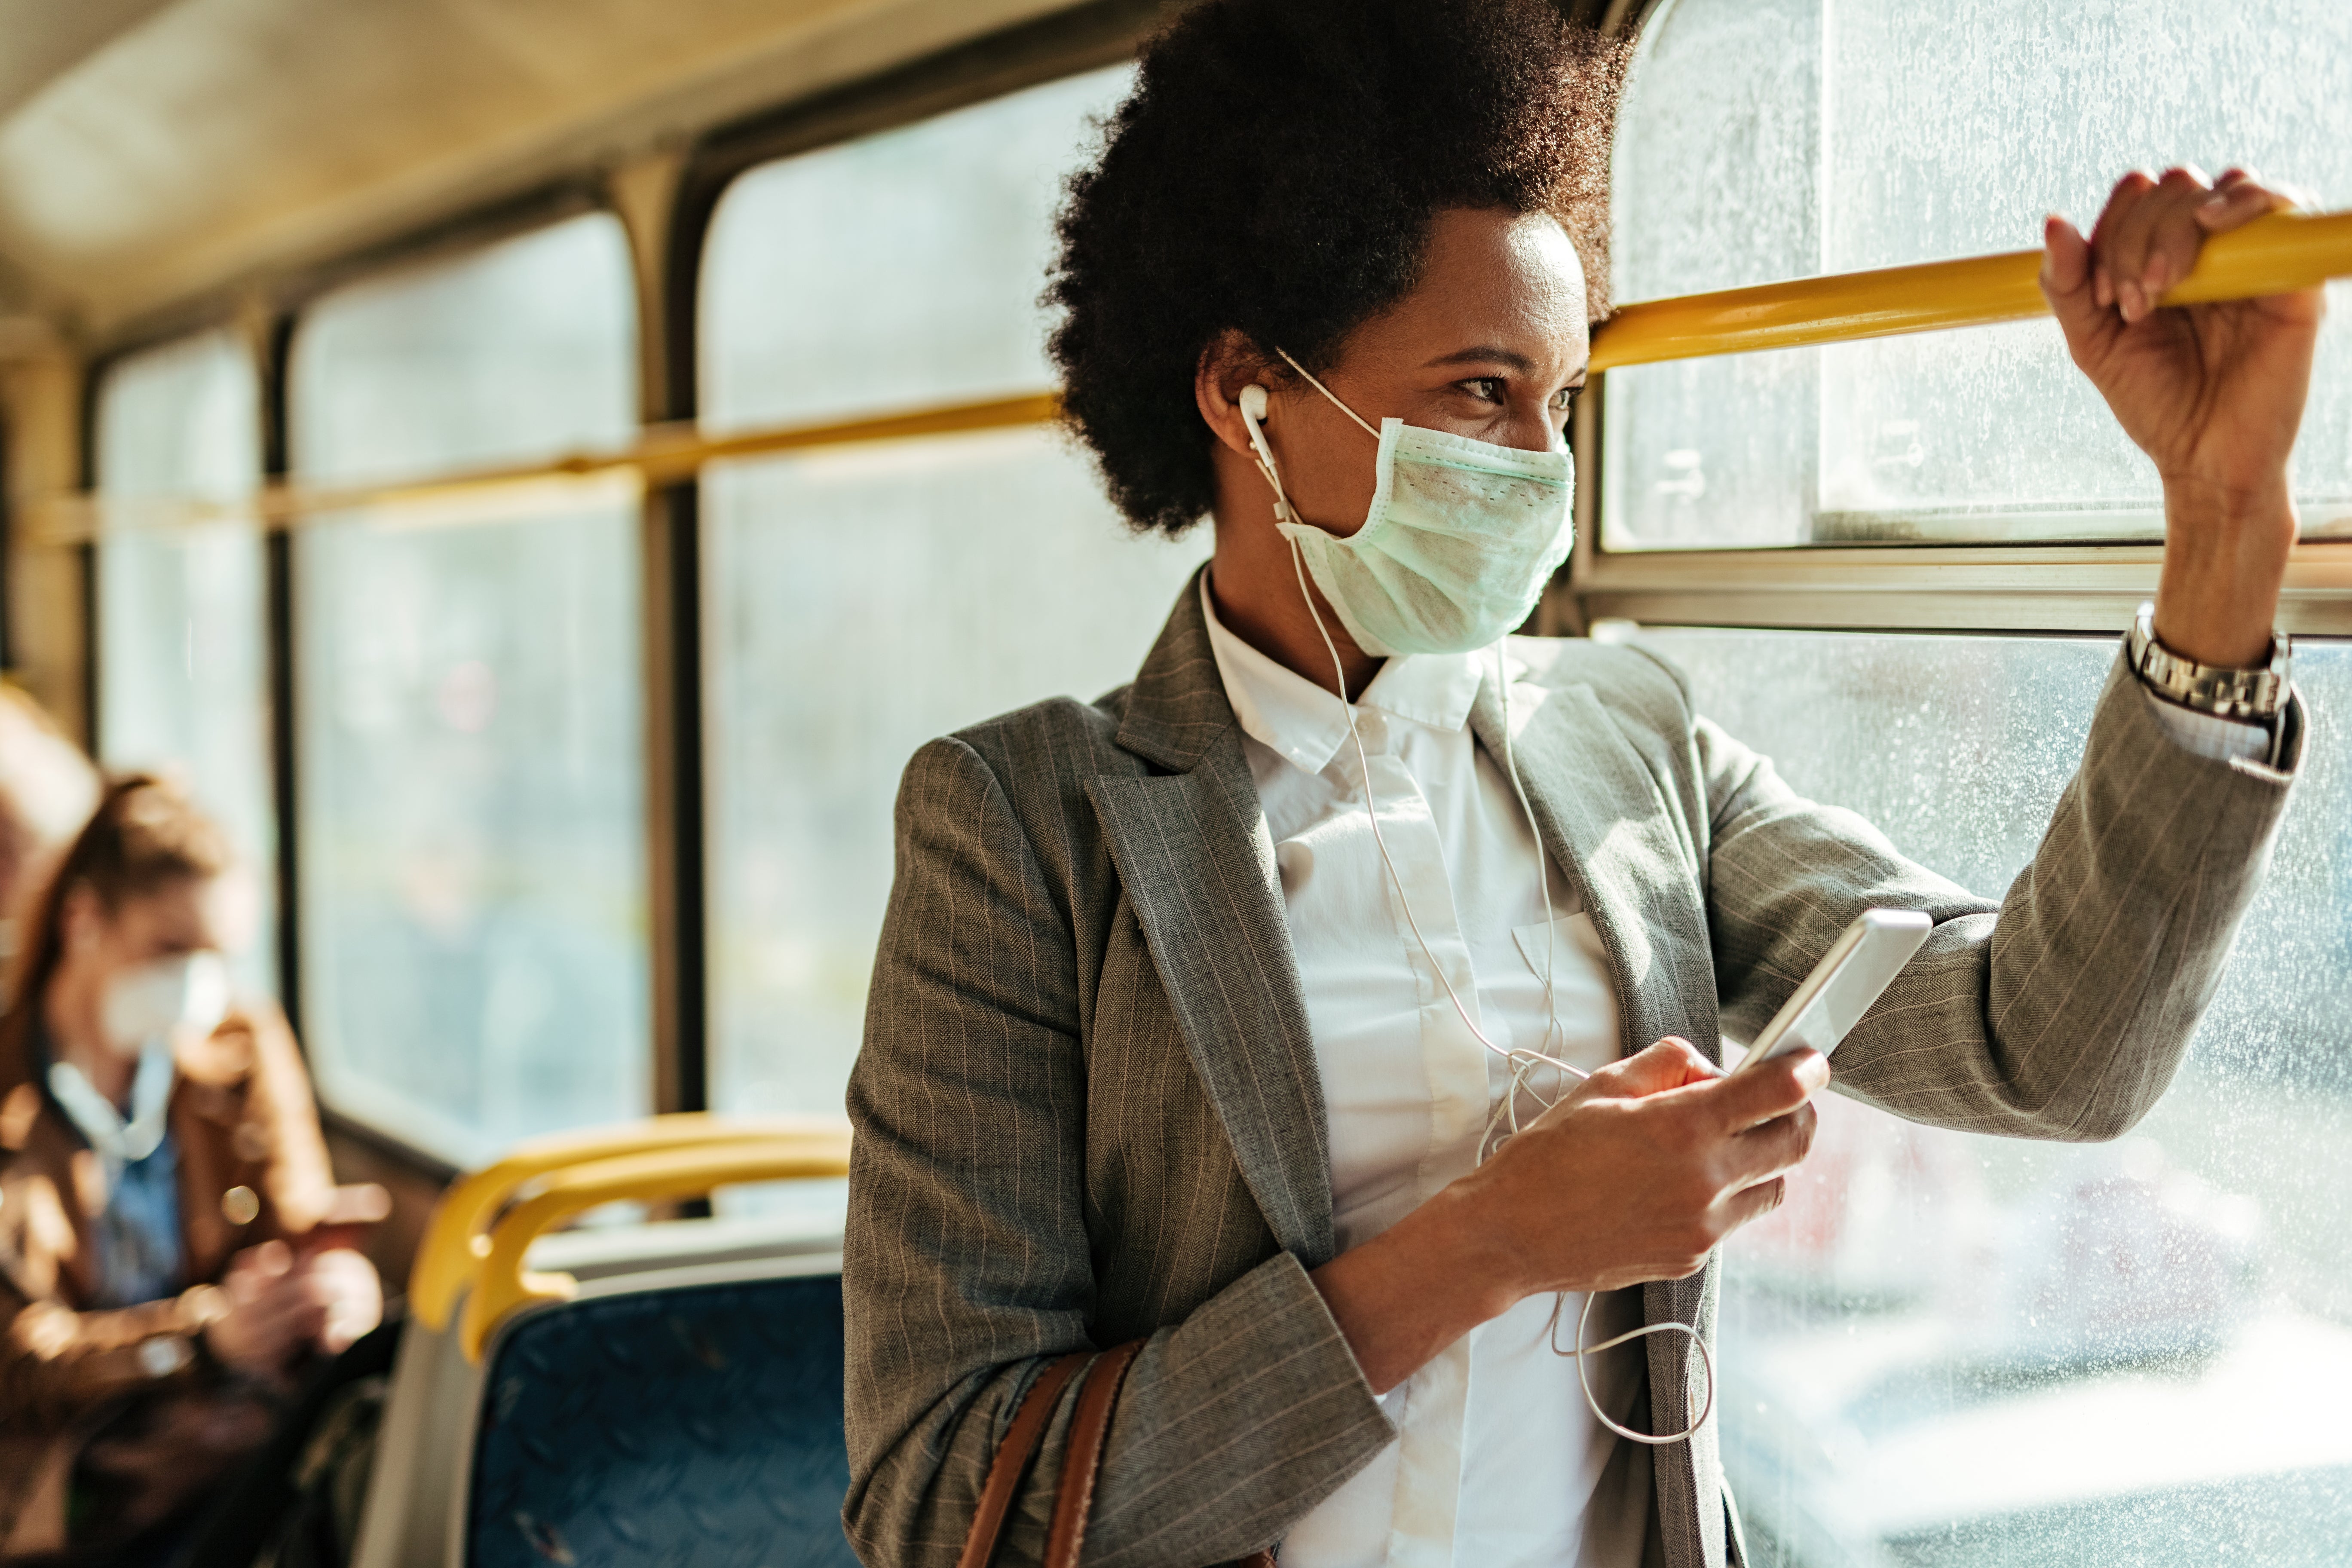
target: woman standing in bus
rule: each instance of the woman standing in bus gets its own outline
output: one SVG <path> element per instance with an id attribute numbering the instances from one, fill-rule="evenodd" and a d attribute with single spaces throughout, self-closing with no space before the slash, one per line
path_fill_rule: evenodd
<path id="1" fill-rule="evenodd" d="M 1709 1412 L 1717 1242 L 1779 1202 L 1831 1065 L 1809 1051 L 1720 1077 L 1721 1033 L 1751 1037 L 1859 910 L 1894 905 L 1932 917 L 1927 945 L 1838 1050 L 1838 1088 L 1912 1120 L 2024 1138 L 2111 1139 L 2135 1124 L 2169 1083 L 2254 889 L 2297 763 L 2303 718 L 2284 683 L 2258 679 L 2295 521 L 2285 481 L 2322 305 L 2316 293 L 2183 310 L 2151 309 L 2212 234 L 2284 204 L 2243 174 L 2126 178 L 2089 238 L 2052 219 L 2042 280 L 2074 358 L 2164 478 L 2168 540 L 2152 626 L 2137 629 L 2098 702 L 2082 762 L 2029 868 L 1997 903 L 1908 862 L 1861 818 L 1796 797 L 1765 762 L 1694 711 L 1680 677 L 1639 651 L 1570 639 L 1507 641 L 1568 549 L 1568 407 L 1586 375 L 1618 55 L 1536 0 L 1209 0 L 1158 37 L 1063 217 L 1055 347 L 1070 416 L 1133 525 L 1177 532 L 1210 514 L 1215 548 L 1132 684 L 1092 704 L 1048 701 L 927 745 L 908 768 L 898 810 L 898 872 L 848 1103 L 857 1127 L 846 1252 L 850 1538 L 872 1564 L 954 1562 L 999 1442 L 1043 1370 L 1069 1350 L 1139 1340 L 1095 1480 L 1087 1563 L 1192 1568 L 1281 1544 L 1285 1568 L 1371 1563 L 1709 1567 L 1744 1556 Z M 1016 1560 L 1036 1558 L 1072 1425 L 1068 1387 L 1011 1521 Z M 1590 1407 L 1565 1338 L 1590 1301 L 1594 1342 L 1627 1328 L 1660 1331 L 1592 1359 Z M 2241 722 L 2210 689 L 2261 690 Z M 1625 191 L 1624 201 L 1706 200 L 1706 193 Z"/>
<path id="2" fill-rule="evenodd" d="M 25 920 L 10 1007 L 0 1018 L 0 1560 L 35 1552 L 131 1561 L 160 1560 L 212 1489 L 268 1435 L 299 1370 L 312 1356 L 339 1352 L 378 1322 L 383 1300 L 373 1268 L 349 1246 L 352 1225 L 382 1217 L 382 1189 L 334 1186 L 306 1075 L 281 1016 L 265 1005 L 232 1005 L 225 959 L 250 932 L 253 896 L 220 831 L 172 784 L 138 774 L 112 782 Z"/>

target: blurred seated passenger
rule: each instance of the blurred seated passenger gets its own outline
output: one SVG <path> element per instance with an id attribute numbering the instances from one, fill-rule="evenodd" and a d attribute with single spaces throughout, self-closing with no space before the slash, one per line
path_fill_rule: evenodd
<path id="1" fill-rule="evenodd" d="M 20 903 L 39 880 L 47 860 L 62 848 L 88 819 L 100 792 L 97 770 L 30 696 L 15 687 L 0 682 L 0 968 L 15 955 L 15 919 Z"/>
<path id="2" fill-rule="evenodd" d="M 138 774 L 112 781 L 25 920 L 10 1006 L 0 1016 L 0 1559 L 50 1553 L 121 1563 L 162 1561 L 216 1487 L 265 1439 L 306 1372 L 373 1328 L 382 1314 L 381 1284 L 352 1244 L 358 1223 L 382 1215 L 382 1189 L 335 1187 L 304 1068 L 284 1018 L 272 1005 L 231 1001 L 226 961 L 254 925 L 254 887 L 233 863 L 225 835 L 171 783 Z"/>

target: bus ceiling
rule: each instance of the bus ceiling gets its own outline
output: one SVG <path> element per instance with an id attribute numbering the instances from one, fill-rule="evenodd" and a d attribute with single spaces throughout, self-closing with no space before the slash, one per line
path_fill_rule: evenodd
<path id="1" fill-rule="evenodd" d="M 549 183 L 688 142 L 712 126 L 1070 8 L 1066 0 L 780 0 L 750 7 L 726 0 L 513 5 L 495 0 L 358 0 L 326 7 L 292 0 L 0 0 L 0 316 L 37 313 L 100 343 L 142 316 L 483 208 Z"/>

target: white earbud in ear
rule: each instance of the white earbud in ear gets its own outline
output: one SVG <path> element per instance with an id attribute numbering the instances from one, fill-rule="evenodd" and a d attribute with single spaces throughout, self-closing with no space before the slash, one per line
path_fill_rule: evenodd
<path id="1" fill-rule="evenodd" d="M 1277 521 L 1295 521 L 1295 516 L 1285 495 L 1272 451 L 1260 426 L 1267 412 L 1269 394 L 1262 384 L 1253 384 L 1242 389 L 1236 403 L 1258 466 L 1275 496 L 1275 515 Z"/>

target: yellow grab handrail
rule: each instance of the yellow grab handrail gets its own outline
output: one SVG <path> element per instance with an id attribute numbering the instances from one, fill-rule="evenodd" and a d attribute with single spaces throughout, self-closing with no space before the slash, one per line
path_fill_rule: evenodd
<path id="1" fill-rule="evenodd" d="M 1593 333 L 1591 369 L 1597 372 L 1634 364 L 1880 337 L 2021 320 L 2049 313 L 2038 280 L 2043 252 L 2038 249 L 1798 280 L 1625 305 Z M 2207 241 L 2190 275 L 2163 295 L 2159 304 L 2174 306 L 2294 291 L 2352 274 L 2352 214 L 2272 214 Z"/>
<path id="2" fill-rule="evenodd" d="M 318 488 L 277 483 L 236 502 L 181 497 L 110 498 L 89 492 L 50 497 L 32 508 L 32 541 L 50 544 L 86 544 L 107 531 L 247 521 L 278 530 L 327 514 L 373 511 L 397 518 L 476 521 L 483 513 L 543 513 L 614 500 L 608 480 L 655 488 L 688 479 L 708 463 L 861 443 L 1035 426 L 1059 417 L 1058 395 L 1036 393 L 849 419 L 708 435 L 691 422 L 650 426 L 628 446 L 575 453 L 551 460 L 381 484 Z M 1593 331 L 1592 367 L 1596 372 L 1641 363 L 1895 335 L 2019 320 L 2047 313 L 2037 282 L 2042 252 L 2026 250 L 1627 304 Z M 2195 269 L 2159 301 L 2175 305 L 2292 291 L 2352 274 L 2352 213 L 2270 215 L 2205 243 Z"/>
<path id="3" fill-rule="evenodd" d="M 158 530 L 237 521 L 273 531 L 334 515 L 381 513 L 433 521 L 478 521 L 463 514 L 467 504 L 510 516 L 608 506 L 619 497 L 608 482 L 617 479 L 650 489 L 681 482 L 712 462 L 865 443 L 1032 426 L 1058 418 L 1059 395 L 1045 392 L 899 411 L 861 418 L 761 427 L 713 436 L 691 420 L 649 426 L 627 446 L 572 452 L 545 461 L 487 467 L 413 479 L 337 486 L 273 483 L 241 500 L 174 496 L 107 496 L 94 490 L 46 498 L 32 508 L 34 543 L 69 545 L 91 542 L 110 530 Z"/>
<path id="4" fill-rule="evenodd" d="M 626 1123 L 552 1134 L 520 1142 L 493 1164 L 458 1179 L 445 1194 L 431 1216 L 413 1266 L 408 1289 L 409 1312 L 427 1328 L 438 1331 L 447 1327 L 458 1298 L 491 1251 L 488 1229 L 500 1209 L 530 1184 L 565 1168 L 622 1156 L 698 1146 L 845 1133 L 840 1119 L 814 1117 L 739 1117 L 691 1111 L 657 1116 Z"/>
<path id="5" fill-rule="evenodd" d="M 489 1337 L 512 1312 L 531 1304 L 572 1300 L 578 1284 L 569 1273 L 531 1273 L 523 1267 L 530 1245 L 550 1227 L 579 1213 L 612 1203 L 672 1201 L 706 1195 L 719 1187 L 749 1183 L 846 1175 L 851 1139 L 848 1124 L 841 1121 L 826 1131 L 811 1130 L 761 1141 L 667 1149 L 597 1161 L 549 1174 L 534 1194 L 515 1205 L 495 1226 L 478 1279 L 467 1296 L 459 1324 L 459 1344 L 468 1362 L 478 1363 Z"/>

